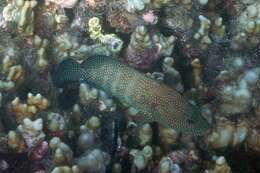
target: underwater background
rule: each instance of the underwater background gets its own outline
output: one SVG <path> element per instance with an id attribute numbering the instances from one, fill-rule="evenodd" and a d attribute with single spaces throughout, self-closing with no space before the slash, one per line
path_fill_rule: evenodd
<path id="1" fill-rule="evenodd" d="M 260 0 L 0 0 L 0 173 L 260 173 Z"/>

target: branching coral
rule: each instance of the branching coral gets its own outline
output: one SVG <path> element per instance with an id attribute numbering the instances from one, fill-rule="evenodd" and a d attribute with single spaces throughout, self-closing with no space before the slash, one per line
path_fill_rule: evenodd
<path id="1" fill-rule="evenodd" d="M 79 43 L 77 38 L 73 36 L 66 32 L 62 34 L 55 37 L 55 46 L 53 50 L 53 54 L 54 53 L 56 58 L 54 60 L 55 63 L 58 63 L 62 61 L 65 57 L 70 56 L 74 56 L 76 51 L 79 47 Z"/>
<path id="2" fill-rule="evenodd" d="M 169 0 L 151 0 L 150 4 L 152 7 L 157 9 L 160 8 L 165 5 L 169 3 L 171 1 Z"/>
<path id="3" fill-rule="evenodd" d="M 91 118 L 86 121 L 85 126 L 90 132 L 95 133 L 99 128 L 100 130 L 101 124 L 101 123 L 99 118 L 95 116 L 92 116 Z"/>
<path id="4" fill-rule="evenodd" d="M 74 165 L 72 167 L 66 166 L 59 166 L 54 168 L 51 172 L 52 173 L 80 173 L 78 166 Z"/>
<path id="5" fill-rule="evenodd" d="M 154 65 L 154 63 L 158 61 L 161 56 L 167 56 L 171 55 L 174 46 L 175 38 L 174 36 L 166 37 L 159 33 L 157 34 L 158 33 L 151 34 L 145 26 L 138 26 L 135 31 L 135 32 L 132 33 L 130 42 L 125 53 L 124 60 L 130 65 L 134 67 L 139 69 L 146 70 L 150 68 Z"/>
<path id="6" fill-rule="evenodd" d="M 99 40 L 97 40 L 97 43 L 90 45 L 81 44 L 79 43 L 80 41 L 78 37 L 74 35 L 69 34 L 71 33 L 64 32 L 64 33 L 55 37 L 53 53 L 55 56 L 54 62 L 57 63 L 61 62 L 65 58 L 69 56 L 72 57 L 77 60 L 83 60 L 96 54 L 109 56 L 115 53 L 112 49 L 114 50 L 118 48 L 119 47 L 116 47 L 121 45 L 115 45 L 114 49 L 111 44 L 112 42 L 110 41 L 115 41 L 115 44 L 122 43 L 121 41 L 117 40 L 116 36 L 114 40 L 114 34 L 110 35 L 110 34 L 106 35 L 106 37 L 102 37 L 104 42 L 102 42 Z"/>
<path id="7" fill-rule="evenodd" d="M 139 23 L 140 19 L 139 18 L 140 16 L 135 13 L 132 13 L 133 9 L 134 11 L 136 7 L 133 6 L 133 4 L 129 4 L 129 6 L 127 1 L 123 2 L 124 1 L 113 1 L 113 2 L 109 4 L 108 9 L 107 16 L 108 14 L 107 19 L 111 27 L 115 28 L 117 30 L 115 31 L 126 33 L 131 33 Z M 139 0 L 133 2 L 139 3 L 143 3 L 145 1 Z"/>
<path id="8" fill-rule="evenodd" d="M 192 29 L 192 26 L 194 26 L 195 20 L 192 16 L 196 16 L 190 10 L 181 5 L 178 5 L 174 6 L 166 6 L 164 10 L 166 16 L 160 20 L 162 20 L 163 27 L 164 26 L 168 28 L 169 28 L 178 34 L 179 31 L 182 35 L 183 33 L 182 37 L 185 39 L 188 39 L 185 37 L 188 37 L 189 33 Z"/>
<path id="9" fill-rule="evenodd" d="M 254 0 L 107 0 L 8 0 L 0 2 L 0 55 L 1 59 L 0 74 L 0 104 L 1 108 L 0 125 L 0 171 L 11 172 L 24 172 L 24 168 L 28 172 L 77 173 L 87 172 L 100 173 L 108 172 L 119 173 L 126 172 L 137 173 L 141 172 L 166 173 L 198 172 L 211 173 L 231 173 L 231 167 L 227 164 L 237 158 L 228 157 L 228 163 L 224 157 L 219 157 L 212 155 L 221 151 L 224 155 L 227 149 L 237 152 L 242 152 L 240 145 L 245 143 L 247 154 L 260 154 L 260 125 L 260 88 L 259 49 L 250 49 L 259 47 L 260 23 L 260 3 Z M 55 88 L 53 84 L 58 83 L 54 77 L 63 60 L 69 57 L 73 63 L 59 75 L 64 82 L 63 89 Z M 201 113 L 210 122 L 212 127 L 208 132 L 208 122 L 196 117 Z M 191 137 L 185 133 L 187 129 L 194 135 L 205 135 L 201 138 Z M 2 169 L 2 163 L 7 163 L 9 167 Z M 135 70 L 123 63 L 125 63 L 141 71 Z M 164 127 L 173 126 L 176 130 Z M 11 164 L 14 158 L 16 167 Z M 189 106 L 183 106 L 182 100 Z M 71 86 L 70 81 L 76 81 Z M 146 75 L 139 71 L 148 72 Z M 149 124 L 152 121 L 160 122 Z M 42 93 L 35 95 L 30 93 Z"/>
<path id="10" fill-rule="evenodd" d="M 7 141 L 8 149 L 9 147 L 12 151 L 13 150 L 18 153 L 21 153 L 26 151 L 26 145 L 21 135 L 15 131 L 9 131 L 7 135 Z"/>
<path id="11" fill-rule="evenodd" d="M 160 127 L 159 135 L 161 140 L 162 145 L 171 145 L 176 144 L 179 134 L 179 133 L 175 131 L 176 130 L 170 128 L 166 128 Z"/>
<path id="12" fill-rule="evenodd" d="M 199 17 L 200 23 L 200 27 L 198 31 L 194 36 L 194 37 L 196 40 L 200 40 L 199 43 L 200 41 L 201 48 L 205 49 L 206 47 L 207 49 L 208 45 L 212 43 L 211 39 L 209 38 L 208 33 L 211 23 L 211 21 L 205 17 L 201 15 Z"/>
<path id="13" fill-rule="evenodd" d="M 231 115 L 236 113 L 240 113 L 247 112 L 249 109 L 254 98 L 252 94 L 253 89 L 253 85 L 257 84 L 259 81 L 260 72 L 259 68 L 253 68 L 240 72 L 244 65 L 244 61 L 240 58 L 236 58 L 232 60 L 232 62 L 233 70 L 227 71 L 221 71 L 218 77 L 218 80 L 223 82 L 223 86 L 220 92 L 221 94 L 222 99 L 222 103 L 220 106 L 221 111 L 226 115 Z M 235 73 L 237 76 L 233 76 Z"/>
<path id="14" fill-rule="evenodd" d="M 153 155 L 153 151 L 151 147 L 151 146 L 146 145 L 148 146 L 146 146 L 141 150 L 136 150 L 134 149 L 130 151 L 130 156 L 131 154 L 134 158 L 133 161 L 134 165 L 139 169 L 137 170 L 141 170 L 145 168 L 150 160 L 151 160 Z"/>
<path id="15" fill-rule="evenodd" d="M 168 78 L 164 80 L 168 80 L 167 79 L 171 81 L 171 83 L 176 90 L 182 92 L 184 88 L 184 86 L 183 86 L 180 73 L 174 68 L 174 59 L 171 57 L 165 57 L 163 61 L 162 68 L 163 71 L 165 75 L 165 78 Z"/>
<path id="16" fill-rule="evenodd" d="M 223 156 L 221 156 L 217 158 L 215 162 L 215 164 L 213 168 L 209 170 L 206 170 L 205 173 L 232 173 L 231 169 L 226 160 Z"/>
<path id="17" fill-rule="evenodd" d="M 51 139 L 49 144 L 50 148 L 54 151 L 52 156 L 55 163 L 55 164 L 59 165 L 63 165 L 66 164 L 71 163 L 71 162 L 73 158 L 73 152 L 69 146 L 60 140 L 60 138 L 56 137 L 55 137 Z"/>
<path id="18" fill-rule="evenodd" d="M 0 86 L 1 90 L 5 90 L 6 91 L 14 89 L 16 86 L 16 88 L 24 82 L 25 75 L 25 71 L 23 67 L 20 65 L 16 65 L 15 59 L 10 57 L 11 56 L 5 56 L 5 57 L 2 62 L 2 64 L 3 72 L 7 75 L 5 81 L 1 80 L 0 82 Z"/>
<path id="19" fill-rule="evenodd" d="M 49 63 L 47 59 L 47 48 L 49 43 L 47 39 L 41 39 L 39 36 L 35 35 L 34 34 L 33 44 L 37 49 L 37 64 L 36 62 L 37 70 L 40 72 L 42 72 L 46 71 L 46 70 L 49 65 Z"/>
<path id="20" fill-rule="evenodd" d="M 76 4 L 78 1 L 79 0 L 45 0 L 46 5 L 47 4 L 51 2 L 56 4 L 62 7 L 63 8 L 73 8 Z"/>
<path id="21" fill-rule="evenodd" d="M 145 145 L 151 142 L 152 138 L 152 129 L 150 125 L 151 124 L 144 124 L 144 125 L 140 127 L 139 132 L 139 136 L 138 136 L 140 141 L 140 145 L 144 146 Z"/>
<path id="22" fill-rule="evenodd" d="M 219 148 L 234 147 L 239 145 L 245 141 L 247 137 L 250 133 L 250 129 L 248 123 L 247 123 L 244 121 L 241 122 L 237 124 L 227 121 L 220 121 L 216 126 L 216 128 L 211 131 L 205 138 L 206 143 L 211 147 L 217 149 Z"/>
<path id="23" fill-rule="evenodd" d="M 100 20 L 96 17 L 92 17 L 88 22 L 88 30 L 90 34 L 90 38 L 94 40 L 96 40 L 100 42 L 105 45 L 108 49 L 110 51 L 113 53 L 117 53 L 121 50 L 123 45 L 123 41 L 114 34 L 103 34 L 102 32 L 102 28 L 100 22 Z"/>
<path id="24" fill-rule="evenodd" d="M 33 0 L 29 1 L 19 0 L 11 0 L 13 1 L 9 1 L 8 5 L 4 8 L 3 12 L 3 16 L 6 22 L 14 22 L 17 24 L 17 28 L 19 32 L 23 34 L 25 36 L 32 36 L 34 33 L 34 9 L 37 4 L 37 1 Z"/>
<path id="25" fill-rule="evenodd" d="M 21 103 L 19 97 L 16 97 L 11 103 L 11 111 L 15 113 L 16 119 L 16 120 L 18 123 L 22 122 L 25 117 L 30 118 L 37 113 L 45 109 L 49 106 L 50 102 L 40 94 L 33 95 L 32 93 L 28 93 L 26 103 Z"/>
<path id="26" fill-rule="evenodd" d="M 105 110 L 115 110 L 116 106 L 112 98 L 109 97 L 104 91 L 96 89 L 97 88 L 90 88 L 89 85 L 85 84 L 81 84 L 80 86 L 79 95 L 80 99 L 80 103 L 85 106 L 89 104 L 94 101 L 96 101 L 98 104 L 98 109 L 102 111 Z"/>
<path id="27" fill-rule="evenodd" d="M 67 127 L 67 123 L 68 123 L 65 119 L 65 117 L 58 113 L 51 112 L 47 114 L 46 121 L 46 126 L 49 132 L 49 135 L 52 136 L 60 135 L 63 136 L 64 132 L 65 131 Z"/>
<path id="28" fill-rule="evenodd" d="M 34 121 L 30 120 L 29 118 L 25 118 L 22 123 L 17 128 L 17 129 L 22 136 L 25 141 L 27 146 L 30 148 L 34 146 L 40 141 L 44 139 L 45 135 L 43 131 L 43 120 L 41 119 L 37 119 Z"/>
<path id="29" fill-rule="evenodd" d="M 99 172 L 103 173 L 105 171 L 106 167 L 106 165 L 110 162 L 110 158 L 108 154 L 104 152 L 99 149 L 96 149 L 88 151 L 87 152 L 82 155 L 82 156 L 77 159 L 76 158 L 76 163 L 81 171 L 94 172 Z"/>
<path id="30" fill-rule="evenodd" d="M 197 87 L 201 86 L 202 82 L 202 66 L 200 60 L 196 58 L 197 59 L 195 59 L 191 62 L 192 70 L 192 83 L 194 87 L 199 88 Z"/>
<path id="31" fill-rule="evenodd" d="M 172 172 L 177 173 L 181 173 L 182 171 L 182 170 L 178 164 L 173 163 L 173 161 L 168 157 L 164 157 L 160 160 L 159 167 L 159 173 L 168 173 Z"/>
<path id="32" fill-rule="evenodd" d="M 232 45 L 230 46 L 234 49 L 240 49 L 244 47 L 244 46 L 247 47 L 251 48 L 259 44 L 260 24 L 260 3 L 258 2 L 252 2 L 243 4 L 243 1 L 241 5 L 246 7 L 241 8 L 241 12 L 234 21 L 232 26 L 234 27 L 232 40 L 231 41 Z"/>

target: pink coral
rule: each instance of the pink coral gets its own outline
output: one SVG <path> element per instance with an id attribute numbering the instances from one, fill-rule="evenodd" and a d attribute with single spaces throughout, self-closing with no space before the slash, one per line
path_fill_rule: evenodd
<path id="1" fill-rule="evenodd" d="M 142 17 L 145 22 L 149 24 L 156 24 L 158 19 L 158 18 L 154 13 L 152 10 L 147 11 L 149 12 L 143 14 Z"/>
<path id="2" fill-rule="evenodd" d="M 34 160 L 40 160 L 44 157 L 47 152 L 49 147 L 48 146 L 48 142 L 44 141 L 41 141 L 33 150 L 30 155 L 31 159 Z"/>
<path id="3" fill-rule="evenodd" d="M 131 46 L 128 47 L 125 55 L 125 59 L 124 62 L 133 67 L 140 70 L 148 70 L 153 67 L 154 63 L 160 58 L 160 52 L 161 46 L 158 44 L 152 48 L 145 49 L 140 51 L 137 50 Z"/>

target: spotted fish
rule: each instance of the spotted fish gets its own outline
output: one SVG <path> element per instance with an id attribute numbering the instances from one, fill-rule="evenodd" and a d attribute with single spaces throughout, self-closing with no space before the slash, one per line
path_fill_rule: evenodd
<path id="1" fill-rule="evenodd" d="M 201 115 L 199 109 L 190 104 L 184 97 L 172 88 L 147 77 L 142 73 L 120 62 L 113 58 L 105 56 L 94 56 L 87 59 L 82 63 L 80 64 L 69 58 L 60 63 L 54 74 L 53 80 L 55 85 L 58 87 L 62 87 L 66 83 L 72 81 L 84 81 L 92 86 L 103 90 L 123 103 L 139 111 L 143 116 L 145 120 L 149 122 L 156 121 L 163 125 L 174 129 L 183 133 L 193 134 L 195 136 L 202 136 L 209 127 L 208 123 Z"/>

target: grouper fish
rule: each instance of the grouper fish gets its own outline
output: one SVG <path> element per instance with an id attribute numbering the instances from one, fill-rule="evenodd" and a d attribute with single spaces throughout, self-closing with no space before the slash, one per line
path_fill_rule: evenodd
<path id="1" fill-rule="evenodd" d="M 145 121 L 150 122 L 155 121 L 166 127 L 170 127 L 180 132 L 191 134 L 195 136 L 200 136 L 204 134 L 209 127 L 209 124 L 201 114 L 198 108 L 188 102 L 182 95 L 172 88 L 162 83 L 156 81 L 148 77 L 144 74 L 126 65 L 111 57 L 96 55 L 85 60 L 81 64 L 70 58 L 63 60 L 58 66 L 53 77 L 53 81 L 56 86 L 61 88 L 65 83 L 79 81 L 83 81 L 96 88 L 101 89 L 121 102 L 139 111 L 143 116 Z"/>

